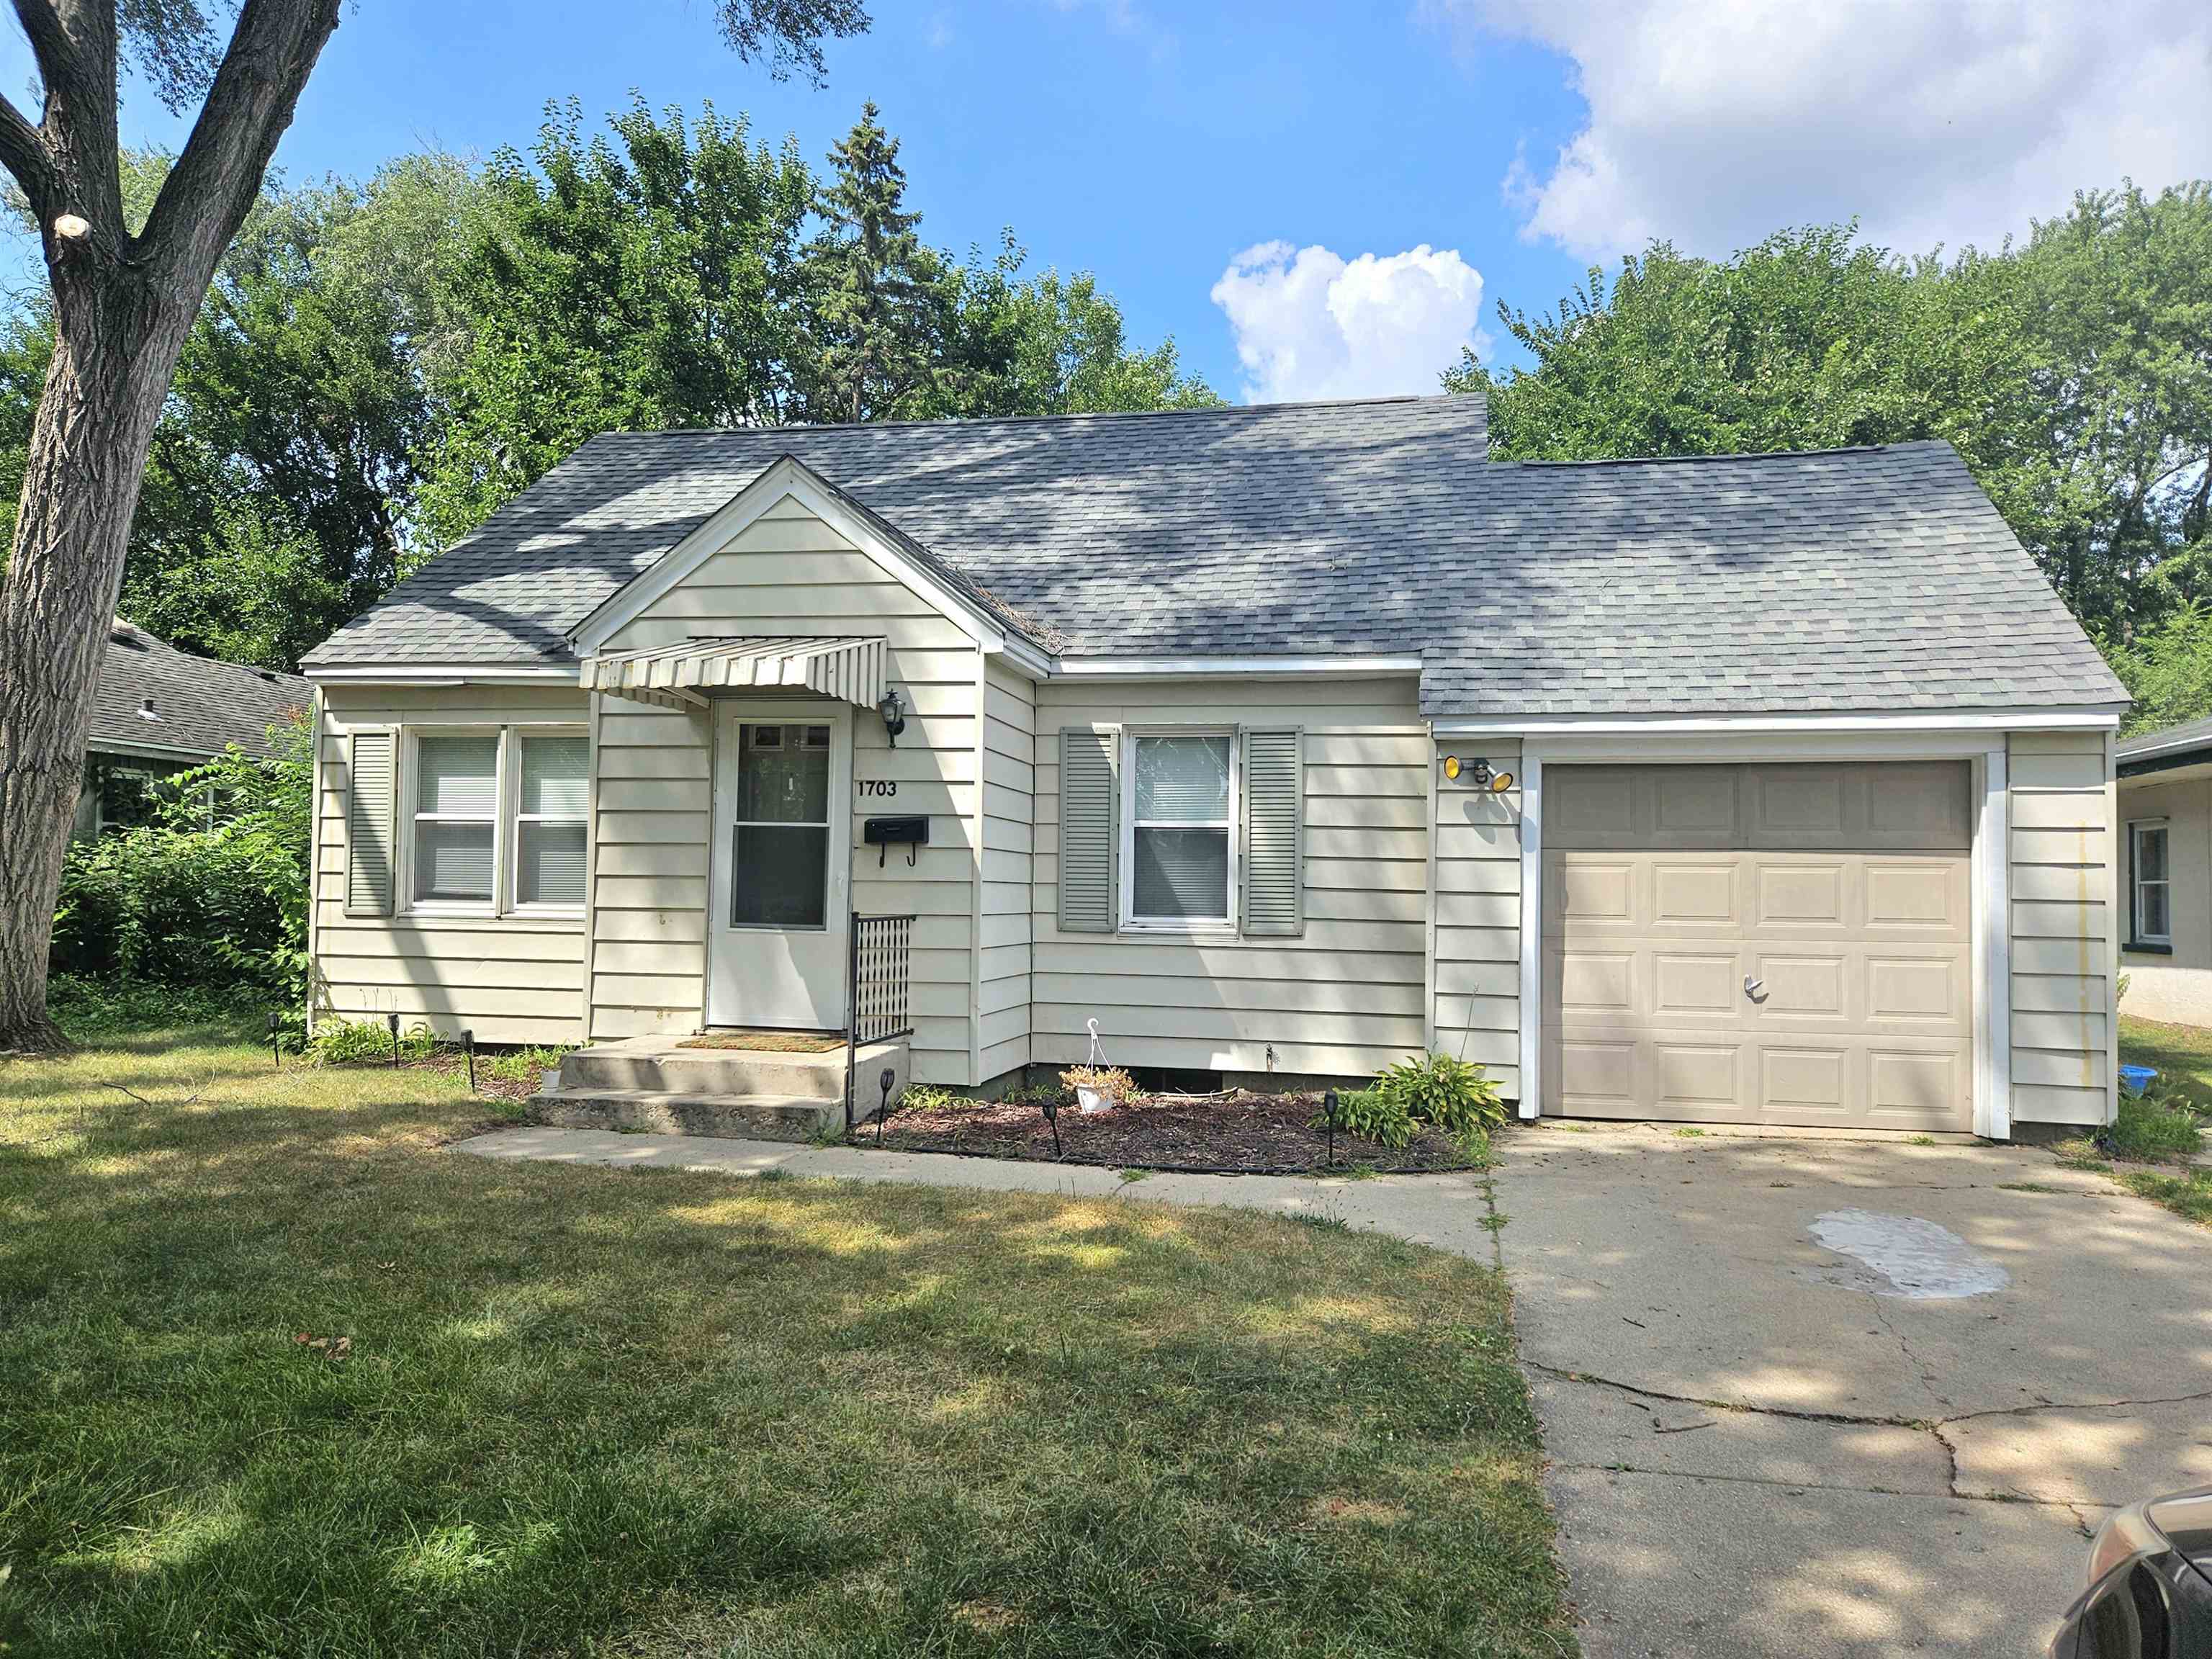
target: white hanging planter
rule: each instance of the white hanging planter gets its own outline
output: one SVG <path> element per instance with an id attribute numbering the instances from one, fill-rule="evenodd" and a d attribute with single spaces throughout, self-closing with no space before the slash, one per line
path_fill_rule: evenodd
<path id="1" fill-rule="evenodd" d="M 1100 1091 L 1087 1085 L 1078 1085 L 1075 1091 L 1079 1110 L 1087 1114 L 1109 1109 L 1115 1103 L 1111 1098 Z"/>
<path id="2" fill-rule="evenodd" d="M 1078 1084 L 1075 1087 L 1078 1107 L 1082 1113 L 1091 1114 L 1109 1109 L 1117 1103 L 1114 1097 L 1089 1085 Z M 1098 1034 L 1098 1021 L 1094 1018 L 1085 1020 L 1090 1042 L 1085 1066 L 1095 1071 L 1104 1068 L 1108 1064 Z"/>

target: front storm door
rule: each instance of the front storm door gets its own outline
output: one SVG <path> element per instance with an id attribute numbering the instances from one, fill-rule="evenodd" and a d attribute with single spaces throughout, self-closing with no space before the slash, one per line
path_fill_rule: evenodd
<path id="1" fill-rule="evenodd" d="M 708 1022 L 715 1025 L 823 1030 L 842 1029 L 844 1015 L 850 840 L 850 710 L 842 705 L 805 703 L 757 705 L 717 705 L 714 837 L 710 860 Z"/>

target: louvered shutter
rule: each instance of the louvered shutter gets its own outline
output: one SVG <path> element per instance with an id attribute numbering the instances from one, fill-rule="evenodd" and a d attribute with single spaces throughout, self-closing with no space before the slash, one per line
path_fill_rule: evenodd
<path id="1" fill-rule="evenodd" d="M 1254 936 L 1296 936 L 1303 933 L 1303 785 L 1302 732 L 1293 729 L 1244 730 L 1241 734 L 1243 773 L 1242 793 L 1243 842 L 1241 923 L 1243 933 Z"/>
<path id="2" fill-rule="evenodd" d="M 1118 732 L 1115 729 L 1066 728 L 1061 731 L 1059 880 L 1059 926 L 1063 932 L 1112 933 L 1116 927 L 1118 899 L 1115 881 L 1119 793 L 1115 764 Z"/>
<path id="3" fill-rule="evenodd" d="M 393 909 L 393 821 L 396 789 L 396 734 L 390 732 L 359 732 L 349 738 L 347 822 L 346 915 L 385 917 Z"/>

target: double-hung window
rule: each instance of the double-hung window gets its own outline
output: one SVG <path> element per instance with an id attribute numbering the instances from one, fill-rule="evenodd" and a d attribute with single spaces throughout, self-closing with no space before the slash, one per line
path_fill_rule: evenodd
<path id="1" fill-rule="evenodd" d="M 492 907 L 498 854 L 500 730 L 496 728 L 419 731 L 415 743 L 410 896 L 416 906 Z"/>
<path id="2" fill-rule="evenodd" d="M 584 908 L 589 742 L 586 734 L 565 732 L 539 732 L 517 727 L 513 738 L 518 758 L 512 903 L 516 909 L 578 910 Z"/>
<path id="3" fill-rule="evenodd" d="M 1232 732 L 1128 733 L 1123 766 L 1127 836 L 1123 848 L 1123 924 L 1133 928 L 1206 929 L 1233 927 L 1236 890 L 1237 738 Z"/>
<path id="4" fill-rule="evenodd" d="M 409 787 L 402 808 L 406 908 L 427 913 L 572 915 L 584 908 L 589 751 L 588 736 L 574 728 L 527 726 L 424 726 L 409 729 Z"/>
<path id="5" fill-rule="evenodd" d="M 2168 866 L 2168 825 L 2165 821 L 2132 823 L 2129 827 L 2130 861 L 2130 943 L 2165 946 L 2171 945 L 2170 885 Z"/>

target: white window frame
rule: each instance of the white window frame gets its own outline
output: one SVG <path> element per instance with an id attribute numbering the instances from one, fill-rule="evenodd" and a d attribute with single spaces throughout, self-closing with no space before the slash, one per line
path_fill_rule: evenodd
<path id="1" fill-rule="evenodd" d="M 1240 936 L 1242 735 L 1235 726 L 1179 726 L 1124 728 L 1121 742 L 1119 832 L 1118 836 L 1120 932 L 1230 939 Z M 1134 913 L 1134 846 L 1138 829 L 1211 829 L 1214 823 L 1137 823 L 1134 811 L 1137 744 L 1139 740 L 1185 738 L 1227 738 L 1229 744 L 1229 793 L 1226 811 L 1227 872 L 1224 916 L 1218 920 L 1141 917 Z"/>
<path id="2" fill-rule="evenodd" d="M 589 737 L 588 725 L 572 720 L 505 722 L 460 719 L 413 721 L 398 726 L 400 767 L 393 915 L 571 922 L 585 916 L 586 906 L 519 905 L 514 901 L 520 776 L 519 735 Z M 422 737 L 490 733 L 496 737 L 493 859 L 493 896 L 489 901 L 416 898 L 416 825 L 423 816 L 419 811 L 419 747 Z M 586 819 L 587 843 L 592 834 L 588 808 Z"/>
<path id="3" fill-rule="evenodd" d="M 526 823 L 582 825 L 585 833 L 587 867 L 591 835 L 589 731 L 586 726 L 529 723 L 504 727 L 501 745 L 503 843 L 507 849 L 499 889 L 504 896 L 503 913 L 525 917 L 580 918 L 584 906 L 523 902 L 520 896 L 520 852 L 522 826 Z M 521 744 L 529 738 L 561 738 L 582 740 L 586 745 L 586 806 L 577 817 L 524 813 L 520 806 L 522 769 Z"/>
<path id="4" fill-rule="evenodd" d="M 2130 907 L 2127 945 L 2172 946 L 2172 894 L 2170 821 L 2165 817 L 2130 820 L 2128 824 Z M 2150 933 L 2142 927 L 2142 893 L 2148 884 L 2165 889 L 2167 914 L 2166 931 L 2160 933 Z M 2141 847 L 2143 837 L 2153 831 L 2164 837 L 2166 877 L 2147 883 L 2142 876 Z"/>

